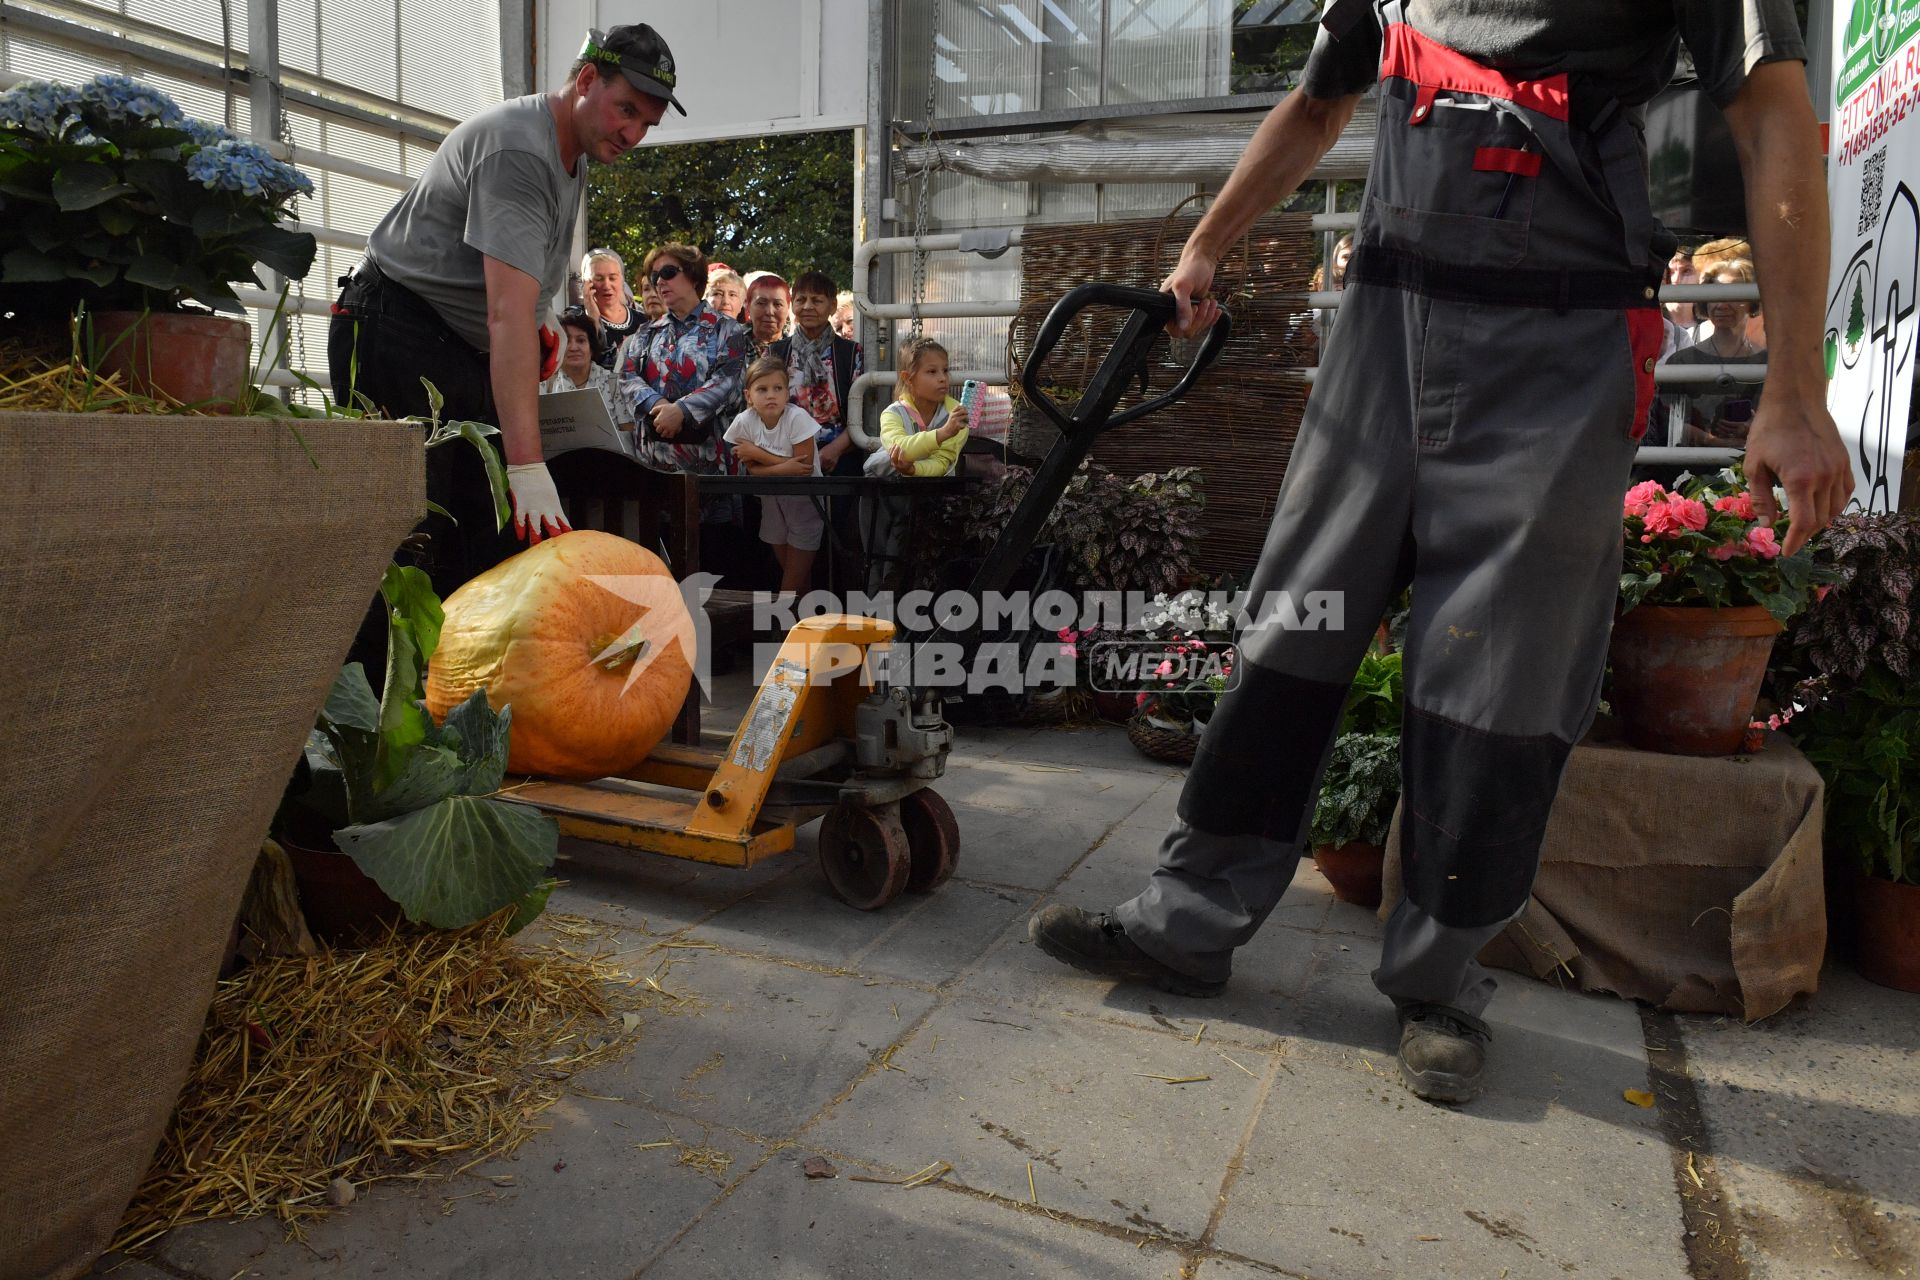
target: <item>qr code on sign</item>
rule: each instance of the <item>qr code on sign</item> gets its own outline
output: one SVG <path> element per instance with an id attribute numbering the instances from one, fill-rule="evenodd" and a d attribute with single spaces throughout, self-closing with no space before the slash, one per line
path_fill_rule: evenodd
<path id="1" fill-rule="evenodd" d="M 1857 230 L 1856 235 L 1863 236 L 1869 234 L 1878 223 L 1883 194 L 1883 184 L 1887 149 L 1883 147 L 1867 158 L 1862 165 L 1862 180 Z"/>

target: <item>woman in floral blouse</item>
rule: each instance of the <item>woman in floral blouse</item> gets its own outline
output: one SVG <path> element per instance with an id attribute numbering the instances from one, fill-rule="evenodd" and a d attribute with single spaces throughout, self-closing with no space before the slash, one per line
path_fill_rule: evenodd
<path id="1" fill-rule="evenodd" d="M 707 259 L 698 249 L 679 243 L 655 247 L 644 259 L 644 275 L 666 304 L 668 312 L 629 339 L 619 360 L 621 395 L 633 406 L 635 420 L 642 425 L 640 459 L 656 469 L 721 475 L 734 470 L 731 452 L 721 440 L 726 411 L 740 398 L 742 374 L 751 345 L 747 331 L 735 320 L 717 315 L 702 298 L 708 272 Z"/>

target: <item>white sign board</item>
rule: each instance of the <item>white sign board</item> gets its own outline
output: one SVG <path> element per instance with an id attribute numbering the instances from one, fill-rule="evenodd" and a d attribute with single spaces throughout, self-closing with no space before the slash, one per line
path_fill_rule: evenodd
<path id="1" fill-rule="evenodd" d="M 1920 293 L 1920 21 L 1920 0 L 1836 0 L 1829 175 L 1833 245 L 1825 337 L 1829 408 L 1853 455 L 1856 483 L 1852 509 L 1881 512 L 1897 509 L 1916 354 L 1916 295 Z"/>
<path id="2" fill-rule="evenodd" d="M 685 118 L 670 110 L 643 146 L 848 128 L 864 124 L 866 115 L 868 0 L 709 0 L 669 6 L 629 0 L 554 0 L 538 8 L 538 82 L 543 89 L 563 83 L 587 30 L 643 21 L 656 28 L 673 52 L 679 81 L 675 94 L 687 109 Z"/>

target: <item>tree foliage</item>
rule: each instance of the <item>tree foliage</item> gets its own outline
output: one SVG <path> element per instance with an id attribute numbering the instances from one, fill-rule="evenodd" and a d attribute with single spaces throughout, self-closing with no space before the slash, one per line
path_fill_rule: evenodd
<path id="1" fill-rule="evenodd" d="M 651 246 L 672 241 L 689 242 L 740 271 L 773 270 L 790 280 L 805 269 L 823 269 L 844 287 L 850 283 L 853 227 L 853 150 L 850 130 L 639 148 L 617 164 L 593 170 L 588 205 L 588 240 L 619 252 L 637 278 L 639 264 Z"/>

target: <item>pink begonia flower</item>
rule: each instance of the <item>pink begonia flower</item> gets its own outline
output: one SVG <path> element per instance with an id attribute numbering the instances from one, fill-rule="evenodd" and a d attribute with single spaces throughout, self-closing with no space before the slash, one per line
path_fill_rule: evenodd
<path id="1" fill-rule="evenodd" d="M 1062 627 L 1056 632 L 1057 638 L 1063 641 L 1070 642 L 1077 638 L 1076 632 L 1070 627 Z"/>
<path id="2" fill-rule="evenodd" d="M 1777 714 L 1769 716 L 1767 723 L 1768 729 L 1779 730 L 1782 726 L 1782 722 L 1781 717 Z"/>
<path id="3" fill-rule="evenodd" d="M 1644 481 L 1627 490 L 1624 501 L 1624 514 L 1628 516 L 1644 516 L 1652 504 L 1666 498 L 1667 494 L 1663 487 L 1656 481 Z"/>
<path id="4" fill-rule="evenodd" d="M 1172 668 L 1172 664 L 1170 660 L 1163 660 L 1156 668 L 1154 674 L 1161 675 L 1165 675 L 1171 672 Z"/>
<path id="5" fill-rule="evenodd" d="M 1832 588 L 1832 584 L 1820 584 L 1815 586 L 1814 591 L 1814 598 L 1816 602 L 1823 600 Z"/>
<path id="6" fill-rule="evenodd" d="M 1711 558 L 1717 561 L 1724 561 L 1732 559 L 1737 555 L 1744 554 L 1746 550 L 1744 542 L 1734 542 L 1721 545 L 1710 549 L 1708 553 Z"/>
<path id="7" fill-rule="evenodd" d="M 1746 553 L 1761 559 L 1771 559 L 1780 555 L 1782 550 L 1776 539 L 1775 531 L 1771 527 L 1761 526 L 1755 528 L 1748 533 L 1745 546 Z"/>
<path id="8" fill-rule="evenodd" d="M 1059 651 L 1065 656 L 1073 657 L 1077 657 L 1077 649 L 1075 645 L 1071 644 L 1062 644 Z"/>
<path id="9" fill-rule="evenodd" d="M 1705 506 L 1697 500 L 1675 497 L 1649 507 L 1644 518 L 1648 535 L 1676 536 L 1687 531 L 1698 531 L 1705 527 L 1708 519 Z"/>
<path id="10" fill-rule="evenodd" d="M 1736 494 L 1723 496 L 1715 500 L 1713 508 L 1717 511 L 1730 511 L 1743 520 L 1754 520 L 1755 514 L 1751 494 L 1745 491 Z"/>

